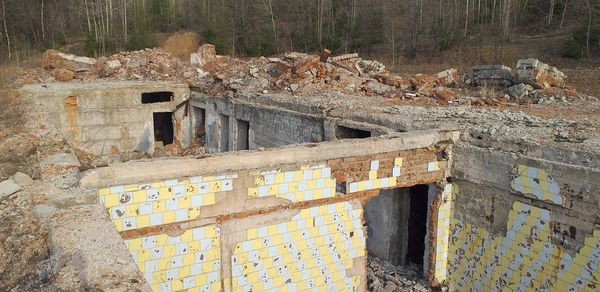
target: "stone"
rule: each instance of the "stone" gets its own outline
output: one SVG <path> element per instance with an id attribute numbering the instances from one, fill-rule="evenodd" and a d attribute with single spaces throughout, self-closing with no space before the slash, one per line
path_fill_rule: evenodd
<path id="1" fill-rule="evenodd" d="M 29 175 L 20 172 L 16 172 L 12 177 L 12 178 L 19 186 L 23 187 L 28 186 L 33 184 L 34 182 Z"/>
<path id="2" fill-rule="evenodd" d="M 37 205 L 34 207 L 34 211 L 39 218 L 42 219 L 47 219 L 51 217 L 51 216 L 57 209 L 55 206 L 51 205 L 41 204 L 43 205 Z"/>
<path id="3" fill-rule="evenodd" d="M 290 84 L 289 87 L 291 92 L 295 92 L 299 89 L 299 85 L 294 83 L 292 84 Z"/>
<path id="4" fill-rule="evenodd" d="M 0 182 L 0 198 L 4 198 L 5 197 L 13 194 L 21 190 L 21 186 L 19 186 L 12 178 L 4 181 Z"/>
<path id="5" fill-rule="evenodd" d="M 384 74 L 386 71 L 386 66 L 381 63 L 377 61 L 373 60 L 361 60 L 357 62 L 357 65 L 362 73 L 367 74 Z"/>
<path id="6" fill-rule="evenodd" d="M 528 84 L 538 89 L 554 87 L 563 87 L 565 84 L 565 74 L 556 68 L 540 61 L 537 59 L 529 58 L 531 59 L 520 59 L 517 64 L 515 78 L 517 82 Z"/>
<path id="7" fill-rule="evenodd" d="M 460 81 L 460 75 L 457 69 L 453 68 L 440 72 L 435 75 L 439 80 L 440 84 L 447 87 L 452 86 L 457 86 Z"/>
<path id="8" fill-rule="evenodd" d="M 57 187 L 65 189 L 73 186 L 78 182 L 79 168 L 80 163 L 75 155 L 71 153 L 62 153 L 58 154 L 52 155 L 40 161 L 40 171 L 42 180 L 51 183 Z"/>
<path id="9" fill-rule="evenodd" d="M 192 65 L 197 65 L 195 66 L 201 67 L 212 61 L 216 58 L 216 50 L 215 45 L 211 44 L 204 44 L 199 47 L 197 52 L 190 55 L 190 61 Z"/>
<path id="10" fill-rule="evenodd" d="M 533 91 L 533 87 L 530 85 L 521 83 L 508 88 L 507 93 L 511 98 L 515 99 L 520 100 L 527 96 L 528 95 Z"/>
<path id="11" fill-rule="evenodd" d="M 62 53 L 58 51 L 54 50 L 46 50 L 42 55 L 42 60 L 44 67 L 48 69 L 61 68 L 69 70 L 76 72 L 87 71 L 94 71 L 97 60 L 93 58 L 86 57 L 69 54 Z"/>
<path id="12" fill-rule="evenodd" d="M 110 60 L 105 63 L 106 67 L 107 68 L 112 70 L 117 69 L 121 67 L 121 62 L 118 60 Z"/>
<path id="13" fill-rule="evenodd" d="M 472 68 L 472 74 L 470 77 L 473 79 L 469 79 L 470 83 L 474 85 L 497 85 L 508 86 L 512 84 L 512 71 L 509 67 L 502 65 L 477 65 Z"/>
<path id="14" fill-rule="evenodd" d="M 73 80 L 75 76 L 75 73 L 72 71 L 68 69 L 62 68 L 56 68 L 52 70 L 52 74 L 55 78 L 57 80 L 61 82 L 67 82 Z"/>

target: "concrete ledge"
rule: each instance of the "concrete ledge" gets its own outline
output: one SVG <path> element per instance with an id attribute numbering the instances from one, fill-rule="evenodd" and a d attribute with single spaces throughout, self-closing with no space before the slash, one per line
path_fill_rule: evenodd
<path id="1" fill-rule="evenodd" d="M 142 161 L 133 161 L 113 164 L 107 167 L 88 171 L 82 177 L 80 184 L 85 187 L 102 187 L 123 184 L 128 184 L 180 177 L 210 174 L 233 170 L 248 170 L 301 162 L 321 161 L 338 158 L 376 154 L 436 146 L 439 142 L 450 141 L 454 142 L 458 140 L 459 131 L 415 131 L 400 134 L 396 137 L 390 138 L 372 138 L 357 140 L 344 140 L 314 144 L 308 144 L 296 145 L 263 151 L 249 151 L 224 153 L 210 157 L 199 159 L 182 158 Z"/>

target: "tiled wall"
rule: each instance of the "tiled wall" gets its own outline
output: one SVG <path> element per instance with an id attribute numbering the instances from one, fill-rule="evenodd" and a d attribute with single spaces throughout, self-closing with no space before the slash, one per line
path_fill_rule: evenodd
<path id="1" fill-rule="evenodd" d="M 358 193 L 396 187 L 401 184 L 420 183 L 431 183 L 442 180 L 448 163 L 438 161 L 435 151 L 418 149 L 407 151 L 331 160 L 307 165 L 287 165 L 280 168 L 248 171 L 219 176 L 192 177 L 139 184 L 108 187 L 99 190 L 100 203 L 105 206 L 118 231 L 124 236 L 134 259 L 154 291 L 175 291 L 188 288 L 201 291 L 299 291 L 309 289 L 328 291 L 359 291 L 366 287 L 364 259 L 366 252 L 366 242 L 363 227 L 362 206 L 349 195 L 345 202 L 314 201 Z M 244 230 L 243 238 L 223 237 L 221 224 L 188 229 L 178 236 L 168 236 L 161 228 L 172 230 L 177 224 L 195 219 L 213 219 L 219 215 L 234 219 L 236 215 L 253 217 L 270 216 L 273 208 L 262 213 L 260 200 L 269 201 L 270 206 L 283 203 L 272 199 L 287 199 L 286 208 L 296 208 L 300 212 L 288 221 L 269 224 Z"/>
<path id="2" fill-rule="evenodd" d="M 303 166 L 299 169 L 294 171 L 288 171 L 272 170 L 253 175 L 254 181 L 254 185 L 248 189 L 248 197 L 253 198 L 274 197 L 287 199 L 292 202 L 299 202 L 334 197 L 336 194 L 336 186 L 335 179 L 331 178 L 331 168 L 324 165 L 318 165 L 316 166 Z"/>
<path id="3" fill-rule="evenodd" d="M 553 226 L 556 220 L 550 210 L 515 201 L 508 215 L 505 234 L 493 235 L 483 228 L 464 223 L 452 216 L 450 224 L 448 259 L 447 282 L 452 289 L 460 291 L 497 291 L 501 290 L 522 291 L 600 291 L 600 230 L 596 229 L 591 235 L 586 236 L 583 246 L 573 254 L 552 240 Z M 517 169 L 517 175 L 511 184 L 515 191 L 530 197 L 560 205 L 563 202 L 558 185 L 545 170 L 521 165 Z"/>
<path id="4" fill-rule="evenodd" d="M 186 289 L 190 291 L 219 291 L 221 287 L 221 265 L 220 242 L 220 230 L 215 226 L 207 226 L 187 230 L 179 236 L 169 236 L 165 233 L 140 238 L 125 240 L 134 260 L 150 285 L 153 291 L 177 291 Z"/>
<path id="5" fill-rule="evenodd" d="M 448 251 L 449 247 L 450 225 L 452 214 L 453 197 L 452 188 L 453 188 L 452 184 L 446 184 L 441 195 L 437 218 L 437 229 L 436 242 L 434 275 L 435 279 L 438 283 L 442 283 L 446 281 L 447 277 Z"/>
<path id="6" fill-rule="evenodd" d="M 348 275 L 347 271 L 354 266 L 354 259 L 365 256 L 366 251 L 365 238 L 362 227 L 362 209 L 354 209 L 350 203 L 345 202 L 303 209 L 288 222 L 247 229 L 246 240 L 234 245 L 231 260 L 231 284 L 227 283 L 226 286 L 231 286 L 233 291 L 302 291 L 312 289 L 319 291 L 355 291 L 359 288 L 361 280 L 359 276 Z"/>
<path id="7" fill-rule="evenodd" d="M 118 231 L 124 231 L 185 221 L 199 217 L 201 207 L 215 204 L 215 195 L 219 193 L 233 191 L 233 180 L 238 175 L 225 175 L 214 177 L 193 177 L 181 180 L 174 179 L 157 182 L 104 188 L 99 190 L 99 201 L 106 207 L 109 214 Z"/>

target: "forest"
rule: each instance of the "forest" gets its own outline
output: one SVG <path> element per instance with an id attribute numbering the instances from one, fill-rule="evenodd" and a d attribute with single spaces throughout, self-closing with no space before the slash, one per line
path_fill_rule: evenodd
<path id="1" fill-rule="evenodd" d="M 436 54 L 465 44 L 482 43 L 491 44 L 508 43 L 524 36 L 560 36 L 560 42 L 547 45 L 559 48 L 561 57 L 580 59 L 600 58 L 600 1 L 596 0 L 293 0 L 82 0 L 1 0 L 1 13 L 0 62 L 20 62 L 48 48 L 66 49 L 90 56 L 100 56 L 124 50 L 135 50 L 158 45 L 160 35 L 184 31 L 197 33 L 202 43 L 207 42 L 215 44 L 219 53 L 240 56 L 272 55 L 288 51 L 314 52 L 327 48 L 335 53 L 354 52 L 384 57 L 394 62 L 399 58 L 409 59 L 422 54 Z"/>

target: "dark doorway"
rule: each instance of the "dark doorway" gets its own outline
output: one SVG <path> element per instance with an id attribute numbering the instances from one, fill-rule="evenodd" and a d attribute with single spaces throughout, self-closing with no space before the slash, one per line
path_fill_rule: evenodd
<path id="1" fill-rule="evenodd" d="M 425 252 L 425 239 L 427 231 L 428 198 L 428 192 L 429 188 L 428 185 L 418 185 L 410 188 L 410 206 L 408 234 L 407 262 L 411 262 L 419 265 L 423 265 L 423 259 Z"/>
<path id="2" fill-rule="evenodd" d="M 142 93 L 141 100 L 143 105 L 144 104 L 155 103 L 172 101 L 173 99 L 173 92 L 150 92 L 148 93 Z"/>
<path id="3" fill-rule="evenodd" d="M 372 132 L 363 130 L 352 128 L 341 126 L 337 126 L 336 129 L 335 133 L 336 139 L 358 139 L 367 138 L 371 137 L 371 133 Z"/>
<path id="4" fill-rule="evenodd" d="M 172 112 L 159 112 L 157 113 L 153 113 L 154 137 L 156 142 L 162 142 L 163 146 L 168 145 L 173 143 L 174 136 L 173 127 Z"/>
<path id="5" fill-rule="evenodd" d="M 219 114 L 220 126 L 220 150 L 221 152 L 225 152 L 229 151 L 229 115 Z"/>
<path id="6" fill-rule="evenodd" d="M 198 143 L 204 145 L 205 141 L 206 131 L 206 113 L 205 109 L 198 107 L 193 106 L 195 107 L 192 107 L 193 112 L 194 124 L 195 138 Z"/>
<path id="7" fill-rule="evenodd" d="M 248 121 L 240 120 L 236 120 L 237 124 L 237 149 L 235 150 L 249 150 L 249 123 Z"/>

